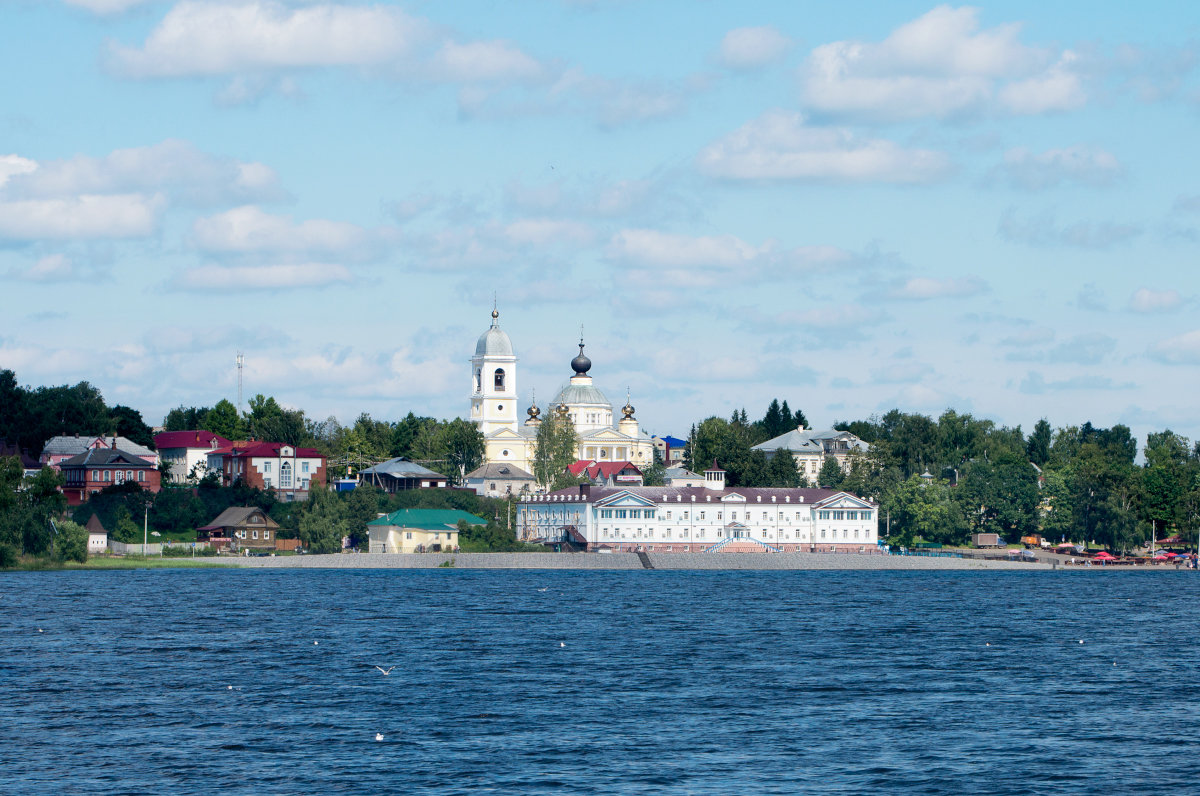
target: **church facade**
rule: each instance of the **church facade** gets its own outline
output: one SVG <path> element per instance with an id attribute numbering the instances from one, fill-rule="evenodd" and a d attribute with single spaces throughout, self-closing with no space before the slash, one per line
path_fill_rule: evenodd
<path id="1" fill-rule="evenodd" d="M 509 335 L 500 328 L 498 311 L 493 310 L 491 326 L 479 337 L 471 362 L 472 382 L 469 419 L 478 425 L 485 441 L 485 459 L 487 463 L 506 463 L 533 473 L 537 431 L 542 422 L 541 409 L 532 401 L 523 422 L 518 421 L 517 358 Z M 614 408 L 589 374 L 593 363 L 584 353 L 584 343 L 580 340 L 578 354 L 570 363 L 573 374 L 547 409 L 571 423 L 579 440 L 576 458 L 594 461 L 630 461 L 642 469 L 653 464 L 654 440 L 641 429 L 634 415 L 635 409 L 628 400 L 615 421 Z"/>

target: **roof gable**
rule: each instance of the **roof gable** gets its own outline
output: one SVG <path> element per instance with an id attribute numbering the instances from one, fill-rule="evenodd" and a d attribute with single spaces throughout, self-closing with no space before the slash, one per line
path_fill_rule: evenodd
<path id="1" fill-rule="evenodd" d="M 867 508 L 865 509 L 874 508 L 874 504 L 871 503 L 846 492 L 839 492 L 814 504 L 814 507 L 825 509 L 832 508 L 847 508 L 852 509 Z"/>
<path id="2" fill-rule="evenodd" d="M 633 506 L 641 507 L 646 506 L 655 506 L 655 501 L 646 497 L 623 490 L 615 494 L 604 497 L 596 502 L 596 506 L 602 506 L 606 508 L 612 507 Z"/>

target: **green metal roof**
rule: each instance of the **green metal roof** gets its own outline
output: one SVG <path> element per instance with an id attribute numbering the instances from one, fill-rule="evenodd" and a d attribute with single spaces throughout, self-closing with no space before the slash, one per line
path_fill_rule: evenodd
<path id="1" fill-rule="evenodd" d="M 459 521 L 464 520 L 471 525 L 486 525 L 488 521 L 460 510 L 432 509 L 401 509 L 367 523 L 373 526 L 396 526 L 415 529 L 437 531 L 456 528 Z"/>

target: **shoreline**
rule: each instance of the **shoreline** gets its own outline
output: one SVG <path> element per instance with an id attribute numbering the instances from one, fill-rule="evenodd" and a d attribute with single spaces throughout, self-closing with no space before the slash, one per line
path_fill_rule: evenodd
<path id="1" fill-rule="evenodd" d="M 823 570 L 867 571 L 994 570 L 1049 572 L 1054 571 L 1131 570 L 1127 567 L 1099 567 L 1061 566 L 1054 563 L 944 557 L 894 556 L 827 553 L 647 553 L 640 555 L 636 553 L 456 553 L 382 554 L 359 553 L 237 559 L 231 566 L 258 569 L 434 569 L 623 570 Z M 1153 567 L 1155 571 L 1169 568 Z"/>

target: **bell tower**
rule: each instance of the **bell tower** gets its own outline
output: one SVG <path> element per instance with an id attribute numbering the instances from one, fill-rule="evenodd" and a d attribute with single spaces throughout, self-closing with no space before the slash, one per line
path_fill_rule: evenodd
<path id="1" fill-rule="evenodd" d="M 470 420 L 478 424 L 484 435 L 506 428 L 517 431 L 517 400 L 516 359 L 509 336 L 500 328 L 498 311 L 494 308 L 491 314 L 492 318 L 491 326 L 479 338 L 474 355 L 471 360 L 472 382 Z"/>

